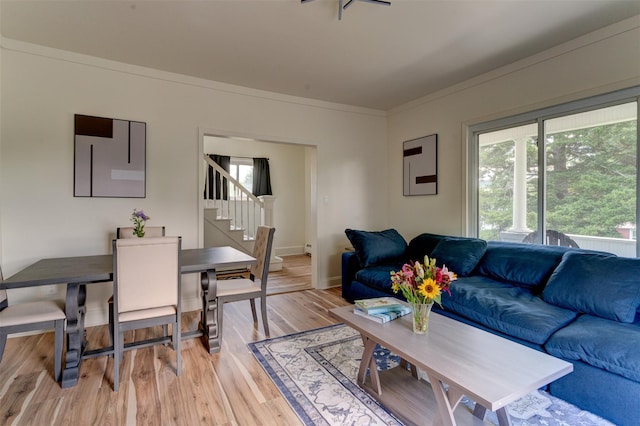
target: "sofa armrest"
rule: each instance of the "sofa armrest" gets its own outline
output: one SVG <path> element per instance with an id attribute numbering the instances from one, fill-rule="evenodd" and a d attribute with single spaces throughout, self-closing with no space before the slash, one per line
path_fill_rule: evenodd
<path id="1" fill-rule="evenodd" d="M 341 262 L 342 286 L 342 296 L 350 302 L 354 302 L 351 300 L 350 291 L 351 284 L 355 279 L 355 275 L 361 268 L 358 257 L 355 252 L 349 251 L 342 253 Z"/>

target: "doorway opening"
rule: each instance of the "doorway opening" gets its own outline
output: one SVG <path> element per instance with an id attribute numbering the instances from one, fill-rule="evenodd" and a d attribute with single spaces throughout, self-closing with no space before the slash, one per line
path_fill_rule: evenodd
<path id="1" fill-rule="evenodd" d="M 317 187 L 316 182 L 317 146 L 283 140 L 267 140 L 266 138 L 241 136 L 212 131 L 203 131 L 200 135 L 198 179 L 199 185 L 198 221 L 199 225 L 198 236 L 200 248 L 205 246 L 205 227 L 209 225 L 205 219 L 208 202 L 203 198 L 207 169 L 203 159 L 205 155 L 214 154 L 228 156 L 238 159 L 268 158 L 271 175 L 271 185 L 275 199 L 273 208 L 272 225 L 276 228 L 273 250 L 275 255 L 281 257 L 307 255 L 311 256 L 311 288 L 317 288 L 317 257 L 313 255 L 317 244 L 317 208 L 316 201 Z"/>

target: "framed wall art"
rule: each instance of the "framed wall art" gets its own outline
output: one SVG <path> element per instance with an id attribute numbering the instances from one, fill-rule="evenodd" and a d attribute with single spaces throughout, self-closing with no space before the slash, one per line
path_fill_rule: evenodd
<path id="1" fill-rule="evenodd" d="M 403 182 L 404 188 L 403 195 L 407 196 L 418 195 L 433 195 L 437 194 L 437 142 L 437 134 L 431 135 L 403 142 Z"/>
<path id="2" fill-rule="evenodd" d="M 76 114 L 74 120 L 74 197 L 105 197 L 146 198 L 146 123 L 140 122 L 81 115 Z"/>

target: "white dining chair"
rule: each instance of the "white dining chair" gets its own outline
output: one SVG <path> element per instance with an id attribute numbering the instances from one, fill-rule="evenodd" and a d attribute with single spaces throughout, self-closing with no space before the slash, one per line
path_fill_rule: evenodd
<path id="1" fill-rule="evenodd" d="M 123 357 L 124 347 L 124 335 L 126 331 L 166 324 L 172 325 L 172 345 L 176 353 L 176 375 L 181 375 L 181 359 L 180 344 L 181 338 L 180 277 L 180 259 L 181 237 L 148 237 L 132 239 L 113 239 L 114 324 L 114 392 L 119 390 L 119 367 Z"/>
<path id="2" fill-rule="evenodd" d="M 8 298 L 6 290 L 0 290 L 0 363 L 2 359 L 8 335 L 11 334 L 31 331 L 48 330 L 53 329 L 55 333 L 54 340 L 54 378 L 58 383 L 61 379 L 62 363 L 62 357 L 64 341 L 64 326 L 66 318 L 63 302 L 50 300 L 31 302 L 9 305 Z M 3 280 L 2 271 L 0 268 L 0 280 Z"/>
<path id="3" fill-rule="evenodd" d="M 222 333 L 223 315 L 223 303 L 249 299 L 255 327 L 257 327 L 258 322 L 255 304 L 255 299 L 259 297 L 261 306 L 261 313 L 264 330 L 267 337 L 270 335 L 267 314 L 266 295 L 269 266 L 275 228 L 264 226 L 258 226 L 254 248 L 252 255 L 258 261 L 251 268 L 249 278 L 240 278 L 217 280 L 217 290 L 216 294 L 218 301 L 217 319 L 218 325 L 218 332 L 221 340 Z"/>
<path id="4" fill-rule="evenodd" d="M 145 237 L 141 238 L 161 237 L 165 236 L 165 226 L 151 226 L 149 227 L 145 226 Z M 118 227 L 116 230 L 116 239 L 122 239 L 139 238 L 133 233 L 134 227 Z M 113 346 L 113 294 L 108 300 L 109 330 L 110 345 Z M 167 335 L 167 328 L 165 325 L 163 329 L 165 338 Z"/>

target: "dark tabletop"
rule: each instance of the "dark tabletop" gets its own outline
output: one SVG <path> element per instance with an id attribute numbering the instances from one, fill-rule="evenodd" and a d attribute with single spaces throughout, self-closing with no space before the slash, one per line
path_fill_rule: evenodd
<path id="1" fill-rule="evenodd" d="M 75 283 L 91 283 L 112 281 L 113 259 L 112 254 L 103 255 L 68 257 L 43 259 L 29 266 L 0 283 L 0 289 L 7 289 L 54 284 Z M 181 273 L 194 273 L 224 267 L 237 267 L 254 264 L 256 259 L 231 247 L 213 247 L 209 248 L 185 249 L 181 251 Z"/>

